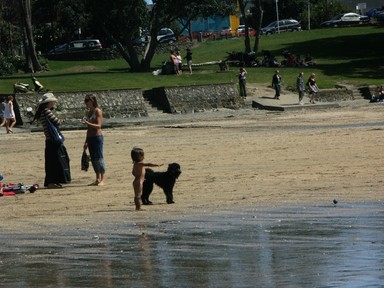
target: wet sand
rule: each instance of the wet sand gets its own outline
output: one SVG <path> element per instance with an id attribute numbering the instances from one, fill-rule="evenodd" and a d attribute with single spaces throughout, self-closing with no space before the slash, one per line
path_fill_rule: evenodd
<path id="1" fill-rule="evenodd" d="M 321 110 L 308 110 L 282 113 L 246 109 L 234 111 L 223 110 L 185 115 L 170 115 L 150 120 L 136 120 L 134 125 L 104 130 L 105 142 L 106 186 L 98 187 L 86 186 L 95 180 L 93 170 L 86 172 L 80 170 L 80 161 L 85 131 L 65 131 L 65 144 L 71 159 L 72 183 L 61 189 L 54 190 L 40 189 L 36 192 L 0 198 L 0 217 L 7 221 L 0 221 L 2 231 L 24 231 L 32 228 L 36 232 L 59 231 L 65 226 L 92 227 L 100 222 L 128 221 L 142 220 L 149 222 L 182 218 L 185 213 L 208 214 L 220 213 L 224 210 L 239 211 L 248 207 L 274 208 L 290 205 L 331 205 L 334 198 L 341 203 L 384 201 L 382 170 L 382 151 L 381 146 L 384 122 L 382 105 L 357 105 L 351 102 L 339 109 Z M 41 133 L 29 133 L 18 130 L 14 135 L 6 135 L 2 129 L 0 136 L 1 161 L 0 172 L 4 177 L 3 183 L 43 183 L 44 171 L 44 139 Z M 175 186 L 174 199 L 176 203 L 171 205 L 166 204 L 163 192 L 157 186 L 151 196 L 154 205 L 145 207 L 146 211 L 138 212 L 134 211 L 130 151 L 133 146 L 143 147 L 146 154 L 146 161 L 166 164 L 155 171 L 163 171 L 168 163 L 179 162 L 183 172 Z"/>

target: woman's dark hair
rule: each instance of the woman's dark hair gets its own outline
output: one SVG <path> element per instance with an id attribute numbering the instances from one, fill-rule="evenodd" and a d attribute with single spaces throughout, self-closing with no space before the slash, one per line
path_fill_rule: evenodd
<path id="1" fill-rule="evenodd" d="M 90 101 L 92 102 L 94 108 L 98 108 L 99 107 L 97 102 L 96 95 L 94 94 L 87 94 L 85 97 L 85 101 L 89 100 Z"/>

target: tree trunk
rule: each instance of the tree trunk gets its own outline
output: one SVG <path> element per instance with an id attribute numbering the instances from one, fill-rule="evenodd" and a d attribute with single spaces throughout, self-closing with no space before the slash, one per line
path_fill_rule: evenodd
<path id="1" fill-rule="evenodd" d="M 249 33 L 249 29 L 248 20 L 245 13 L 245 4 L 244 0 L 240 0 L 238 1 L 239 5 L 240 12 L 242 15 L 244 20 L 245 28 L 245 38 L 244 42 L 245 46 L 245 52 L 247 53 L 251 52 L 250 40 Z"/>
<path id="2" fill-rule="evenodd" d="M 261 0 L 258 0 L 257 3 L 257 20 L 256 35 L 254 45 L 254 49 L 253 49 L 257 54 L 259 49 L 260 43 L 260 34 L 262 23 L 263 15 L 263 11 L 261 3 Z"/>
<path id="3" fill-rule="evenodd" d="M 23 14 L 24 28 L 25 36 L 27 43 L 26 42 L 27 48 L 26 46 L 27 59 L 29 58 L 31 62 L 31 68 L 32 72 L 36 72 L 44 70 L 39 62 L 36 51 L 34 42 L 33 33 L 31 14 L 31 4 L 30 0 L 23 0 L 21 1 Z"/>

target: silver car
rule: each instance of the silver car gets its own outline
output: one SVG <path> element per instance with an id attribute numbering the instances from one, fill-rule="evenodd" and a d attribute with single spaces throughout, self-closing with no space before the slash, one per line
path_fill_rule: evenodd
<path id="1" fill-rule="evenodd" d="M 289 31 L 291 32 L 300 31 L 301 27 L 300 23 L 296 20 L 292 19 L 282 19 L 284 20 L 275 21 L 264 27 L 260 30 L 260 34 L 263 35 L 274 34 L 280 32 L 285 32 Z"/>

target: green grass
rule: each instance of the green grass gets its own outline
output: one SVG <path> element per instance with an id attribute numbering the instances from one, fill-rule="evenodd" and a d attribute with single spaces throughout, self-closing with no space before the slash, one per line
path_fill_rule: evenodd
<path id="1" fill-rule="evenodd" d="M 314 67 L 302 67 L 298 68 L 286 67 L 279 68 L 285 86 L 290 87 L 294 86 L 297 73 L 303 70 L 307 77 L 310 73 L 316 73 L 318 85 L 322 88 L 329 88 L 338 83 L 354 85 L 379 85 L 384 83 L 384 68 L 382 48 L 384 41 L 384 27 L 368 26 L 364 27 L 320 29 L 293 33 L 283 33 L 279 35 L 263 36 L 260 41 L 261 50 L 269 50 L 282 61 L 281 52 L 286 49 L 303 57 L 310 51 L 318 64 Z M 194 85 L 214 83 L 237 82 L 237 67 L 231 67 L 229 71 L 219 72 L 219 65 L 207 65 L 194 68 L 194 73 L 191 77 L 186 73 L 180 77 L 172 75 L 154 76 L 150 73 L 130 73 L 128 65 L 124 60 L 94 61 L 49 61 L 49 71 L 37 75 L 38 79 L 48 88 L 54 91 L 72 91 L 135 88 L 147 89 L 162 86 L 173 86 Z M 222 60 L 232 51 L 240 52 L 244 50 L 243 37 L 223 40 L 209 41 L 201 43 L 192 49 L 194 63 L 201 63 Z M 257 67 L 248 69 L 248 82 L 255 83 L 270 83 L 275 68 Z M 12 93 L 12 84 L 17 81 L 31 83 L 29 74 L 20 73 L 12 76 L 0 78 L 0 93 Z M 152 64 L 153 71 L 160 68 L 162 62 L 169 58 L 169 54 L 159 54 L 154 57 Z M 182 51 L 183 56 L 186 51 Z"/>

